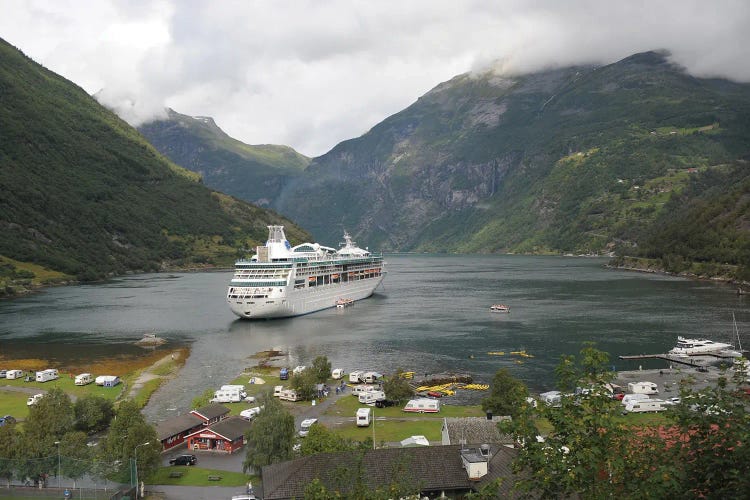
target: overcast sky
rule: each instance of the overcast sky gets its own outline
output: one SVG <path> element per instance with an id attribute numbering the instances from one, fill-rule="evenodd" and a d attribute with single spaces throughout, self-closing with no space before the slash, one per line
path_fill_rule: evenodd
<path id="1" fill-rule="evenodd" d="M 0 36 L 46 67 L 70 79 L 92 94 L 101 91 L 108 104 L 120 106 L 120 115 L 134 125 L 156 116 L 165 105 L 185 114 L 211 116 L 228 134 L 249 144 L 286 144 L 309 156 L 321 155 L 343 140 L 359 136 L 386 117 L 400 111 L 436 85 L 456 75 L 492 65 L 509 73 L 577 63 L 610 63 L 637 52 L 662 48 L 670 50 L 674 59 L 698 76 L 722 76 L 750 82 L 750 1 L 570 0 L 424 0 L 331 0 L 290 1 L 272 0 L 164 0 L 160 1 L 2 0 L 0 8 Z"/>

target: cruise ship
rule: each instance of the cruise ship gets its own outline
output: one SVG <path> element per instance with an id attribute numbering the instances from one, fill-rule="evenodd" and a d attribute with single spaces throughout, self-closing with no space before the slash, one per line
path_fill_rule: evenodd
<path id="1" fill-rule="evenodd" d="M 292 247 L 286 238 L 283 226 L 270 225 L 268 240 L 265 245 L 256 247 L 256 254 L 249 260 L 236 261 L 234 274 L 227 291 L 227 301 L 232 311 L 241 318 L 279 318 L 296 316 L 334 307 L 343 301 L 354 301 L 370 297 L 386 275 L 382 255 L 373 255 L 368 250 L 357 247 L 348 233 L 344 233 L 344 241 L 338 250 L 315 243 L 305 243 Z"/>

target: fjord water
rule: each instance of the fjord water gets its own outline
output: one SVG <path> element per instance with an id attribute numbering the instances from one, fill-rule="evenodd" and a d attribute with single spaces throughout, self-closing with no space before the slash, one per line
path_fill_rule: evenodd
<path id="1" fill-rule="evenodd" d="M 250 321 L 235 319 L 224 299 L 231 272 L 148 274 L 121 278 L 102 284 L 53 288 L 25 298 L 0 302 L 0 351 L 8 356 L 41 358 L 55 361 L 84 360 L 140 350 L 132 344 L 146 333 L 155 333 L 169 340 L 167 347 L 189 343 L 193 351 L 180 376 L 159 389 L 145 411 L 154 420 L 187 410 L 193 397 L 231 380 L 246 367 L 257 363 L 249 356 L 274 347 L 287 353 L 286 365 L 309 364 L 316 355 L 326 355 L 336 367 L 347 369 L 373 369 L 388 373 L 400 368 L 423 375 L 447 372 L 471 373 L 477 381 L 488 382 L 499 368 L 506 367 L 535 390 L 554 389 L 554 369 L 562 354 L 577 354 L 584 341 L 594 341 L 599 349 L 610 352 L 615 369 L 632 369 L 663 364 L 618 361 L 617 355 L 664 352 L 674 345 L 678 335 L 701 336 L 728 342 L 733 333 L 732 312 L 736 315 L 739 332 L 747 332 L 750 319 L 747 296 L 739 296 L 727 285 L 604 268 L 607 259 L 527 256 L 457 256 L 387 255 L 388 276 L 374 296 L 345 309 L 331 309 L 291 319 Z M 489 305 L 503 302 L 511 307 L 511 314 L 489 313 Z M 527 350 L 534 358 L 511 356 L 509 351 Z M 505 351 L 505 356 L 487 355 L 492 351 Z"/>

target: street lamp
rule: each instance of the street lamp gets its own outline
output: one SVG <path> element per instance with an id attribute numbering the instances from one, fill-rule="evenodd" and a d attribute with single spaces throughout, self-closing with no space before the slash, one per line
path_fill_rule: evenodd
<path id="1" fill-rule="evenodd" d="M 134 451 L 135 474 L 135 499 L 137 500 L 138 498 L 138 481 L 137 460 L 137 448 L 141 446 L 145 446 L 150 444 L 150 442 L 146 442 L 135 446 Z"/>
<path id="2" fill-rule="evenodd" d="M 61 469 L 60 448 L 60 441 L 55 441 L 54 444 L 57 445 L 58 463 L 58 470 L 57 474 L 58 484 L 58 489 L 60 489 L 60 481 Z"/>

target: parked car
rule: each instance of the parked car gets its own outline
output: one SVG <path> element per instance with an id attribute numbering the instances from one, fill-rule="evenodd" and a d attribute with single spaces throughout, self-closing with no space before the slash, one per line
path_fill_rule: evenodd
<path id="1" fill-rule="evenodd" d="M 197 463 L 197 459 L 195 455 L 189 454 L 184 454 L 169 460 L 170 465 L 194 465 Z"/>
<path id="2" fill-rule="evenodd" d="M 398 402 L 394 400 L 384 399 L 378 399 L 380 400 L 376 400 L 375 405 L 376 407 L 381 408 L 387 407 L 394 406 L 398 404 Z"/>
<path id="3" fill-rule="evenodd" d="M 0 378 L 6 378 L 7 372 L 7 370 L 2 369 L 4 370 L 0 370 Z"/>
<path id="4" fill-rule="evenodd" d="M 12 424 L 16 423 L 16 419 L 13 416 L 9 415 L 5 415 L 5 416 L 0 418 L 0 426 L 2 426 L 8 424 Z"/>

